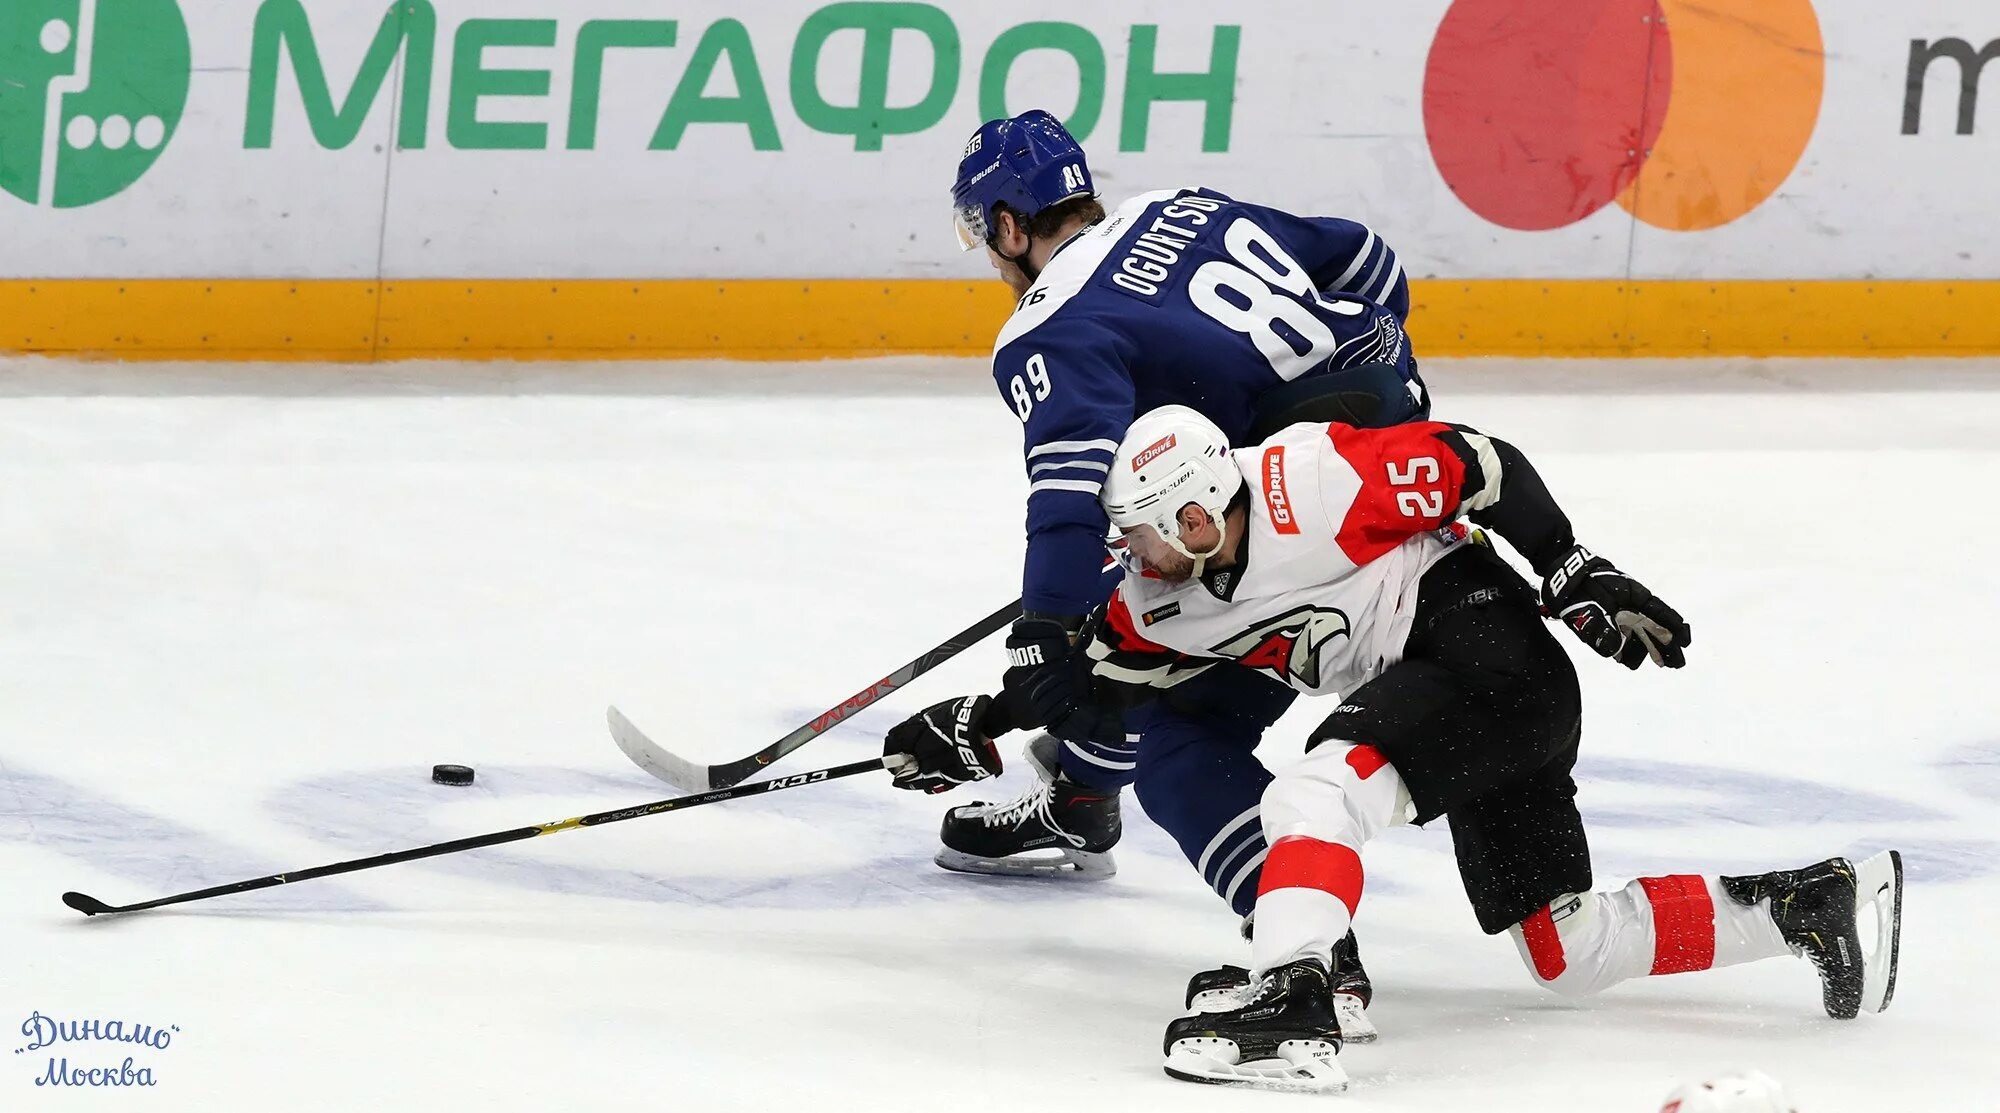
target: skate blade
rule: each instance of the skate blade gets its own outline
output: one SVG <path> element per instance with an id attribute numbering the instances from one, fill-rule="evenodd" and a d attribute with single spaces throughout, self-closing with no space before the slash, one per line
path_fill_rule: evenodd
<path id="1" fill-rule="evenodd" d="M 1877 928 L 1875 942 L 1865 960 L 1862 1008 L 1879 1014 L 1890 1004 L 1896 985 L 1903 897 L 1903 872 L 1900 852 L 1889 849 L 1859 864 L 1856 870 L 1857 904 L 1857 926 L 1863 923 L 1872 908 Z"/>
<path id="2" fill-rule="evenodd" d="M 1350 1080 L 1339 1062 L 1334 1044 L 1317 1040 L 1291 1040 L 1279 1044 L 1278 1057 L 1239 1063 L 1239 1048 L 1232 1040 L 1214 1037 L 1191 1037 L 1176 1041 L 1165 1059 L 1164 1070 L 1170 1077 L 1190 1082 L 1292 1092 L 1337 1093 L 1346 1090 Z"/>
<path id="3" fill-rule="evenodd" d="M 1060 856 L 1029 857 L 1024 855 L 1002 858 L 980 857 L 944 847 L 939 849 L 933 860 L 939 867 L 956 872 L 1001 876 L 1057 877 L 1074 880 L 1103 880 L 1116 874 L 1116 863 L 1110 852 L 1061 851 Z"/>

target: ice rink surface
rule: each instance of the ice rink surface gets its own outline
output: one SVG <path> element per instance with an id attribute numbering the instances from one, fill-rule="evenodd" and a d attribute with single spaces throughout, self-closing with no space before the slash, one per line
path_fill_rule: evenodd
<path id="1" fill-rule="evenodd" d="M 86 921 L 57 902 L 67 888 L 121 902 L 672 795 L 625 763 L 601 725 L 613 701 L 665 743 L 706 760 L 744 755 L 1008 599 L 1017 590 L 1022 493 L 1017 426 L 975 360 L 803 366 L 129 367 L 0 360 L 0 1026 L 9 1052 L 34 1042 L 35 1017 L 169 1028 L 165 1049 L 86 1040 L 0 1055 L 0 1110 L 348 1111 L 593 1109 L 910 1111 L 1343 1109 L 1651 1112 L 1678 1079 L 1731 1066 L 1759 1067 L 1788 1083 L 1802 1113 L 1988 1110 L 2000 1102 L 1993 987 L 2000 982 L 2000 678 L 1992 500 L 2000 485 L 2000 366 L 1973 363 L 1428 365 L 1441 419 L 1470 422 L 1525 448 L 1574 518 L 1580 536 L 1681 608 L 1697 631 L 1688 670 L 1632 674 L 1578 652 L 1587 698 L 1581 792 L 1602 888 L 1653 872 L 1745 872 L 1900 846 L 1910 874 L 1901 984 L 1888 1014 L 1832 1023 L 1803 961 L 1646 980 L 1577 1007 L 1535 989 L 1506 939 L 1481 936 L 1459 890 L 1445 830 L 1404 831 L 1372 847 L 1359 925 L 1383 1039 L 1342 1056 L 1356 1084 L 1345 1097 L 1308 1098 L 1184 1086 L 1161 1075 L 1159 1039 L 1191 971 L 1247 957 L 1231 917 L 1128 797 L 1119 876 L 1099 886 L 955 877 L 928 862 L 945 805 L 1015 792 L 1024 775 L 939 798 L 894 792 L 875 776 L 122 919 Z M 918 706 L 996 681 L 1000 651 L 982 646 L 776 767 L 790 773 L 874 755 L 882 729 Z M 149 1090 L 37 1086 L 52 1061 L 113 1068 L 129 1055 L 157 1081 Z M 1331 706 L 1303 699 L 1262 750 L 1277 765 Z M 432 786 L 436 762 L 476 765 L 474 788 Z"/>

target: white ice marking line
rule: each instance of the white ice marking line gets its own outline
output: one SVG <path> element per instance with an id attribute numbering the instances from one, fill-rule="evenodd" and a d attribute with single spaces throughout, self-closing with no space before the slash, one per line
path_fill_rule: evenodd
<path id="1" fill-rule="evenodd" d="M 49 84 L 45 106 L 45 125 L 43 141 L 43 159 L 38 194 L 39 202 L 53 209 L 58 157 L 63 139 L 60 116 L 63 99 L 68 93 L 85 91 L 91 83 L 92 54 L 97 0 L 79 0 L 79 24 L 74 42 L 77 65 L 71 74 L 54 80 Z"/>

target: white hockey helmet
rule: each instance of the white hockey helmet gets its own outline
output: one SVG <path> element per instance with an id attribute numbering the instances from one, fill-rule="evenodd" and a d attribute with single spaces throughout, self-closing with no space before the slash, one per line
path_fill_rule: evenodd
<path id="1" fill-rule="evenodd" d="M 1188 406 L 1170 405 L 1151 410 L 1133 422 L 1113 458 L 1099 497 L 1113 527 L 1122 532 L 1149 525 L 1176 551 L 1196 562 L 1194 574 L 1200 575 L 1202 564 L 1221 550 L 1221 535 L 1206 552 L 1191 551 L 1181 536 L 1178 512 L 1190 502 L 1200 506 L 1219 525 L 1244 480 L 1230 453 L 1227 438 L 1215 424 Z"/>
<path id="2" fill-rule="evenodd" d="M 1797 1113 L 1779 1082 L 1763 1072 L 1743 1069 L 1684 1084 L 1671 1093 L 1661 1107 L 1661 1113 Z"/>

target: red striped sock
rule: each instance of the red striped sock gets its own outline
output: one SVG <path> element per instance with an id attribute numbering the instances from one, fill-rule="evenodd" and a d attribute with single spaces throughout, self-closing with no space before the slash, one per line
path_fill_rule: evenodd
<path id="1" fill-rule="evenodd" d="M 1260 876 L 1259 895 L 1283 888 L 1304 888 L 1327 892 L 1341 901 L 1352 915 L 1358 905 L 1365 881 L 1359 854 L 1352 847 L 1296 835 L 1280 838 L 1270 848 Z"/>
<path id="2" fill-rule="evenodd" d="M 1710 969 L 1715 960 L 1715 910 L 1705 879 L 1697 874 L 1637 879 L 1652 907 L 1655 940 L 1654 961 L 1650 974 L 1659 975 Z"/>

